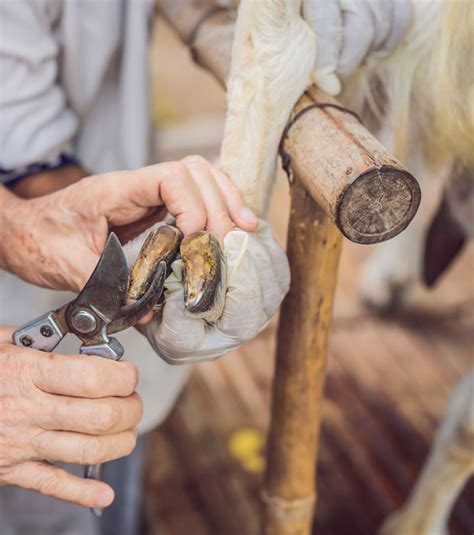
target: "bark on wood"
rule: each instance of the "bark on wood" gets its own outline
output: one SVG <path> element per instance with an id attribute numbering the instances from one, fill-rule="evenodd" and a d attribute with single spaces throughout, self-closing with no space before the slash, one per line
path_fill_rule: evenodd
<path id="1" fill-rule="evenodd" d="M 316 201 L 333 220 L 345 236 L 357 243 L 375 243 L 389 239 L 400 233 L 414 217 L 420 202 L 420 189 L 417 182 L 394 157 L 390 156 L 380 142 L 372 136 L 356 117 L 345 111 L 332 107 L 312 108 L 301 116 L 289 130 L 284 146 L 286 151 L 299 157 L 292 157 L 292 168 Z M 311 87 L 295 106 L 294 115 L 311 105 L 329 104 L 333 106 L 341 106 L 336 100 L 315 87 Z"/>
<path id="2" fill-rule="evenodd" d="M 358 243 L 377 243 L 393 237 L 402 231 L 409 223 L 415 214 L 420 201 L 420 188 L 414 177 L 404 169 L 400 162 L 388 154 L 384 147 L 349 113 L 332 108 L 313 108 L 304 114 L 290 129 L 283 147 L 291 160 L 291 166 L 315 201 L 319 203 L 326 213 L 346 237 Z M 215 0 L 156 0 L 159 10 L 186 43 L 192 41 L 194 57 L 198 64 L 209 71 L 224 85 L 229 70 L 235 12 L 227 10 L 214 10 Z M 338 104 L 336 100 L 313 86 L 298 102 L 293 115 L 309 105 L 325 103 Z"/>
<path id="3" fill-rule="evenodd" d="M 276 365 L 273 389 L 272 417 L 268 442 L 268 461 L 264 486 L 265 518 L 265 533 L 273 535 L 301 535 L 310 533 L 314 509 L 316 481 L 315 472 L 322 392 L 324 383 L 327 356 L 326 347 L 342 239 L 340 232 L 307 192 L 304 185 L 298 181 L 292 186 L 292 204 L 287 247 L 292 273 L 292 280 L 290 290 L 282 306 L 278 332 Z"/>

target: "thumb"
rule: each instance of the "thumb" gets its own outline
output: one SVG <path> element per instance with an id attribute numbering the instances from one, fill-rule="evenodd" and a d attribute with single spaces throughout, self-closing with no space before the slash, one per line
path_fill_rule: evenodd
<path id="1" fill-rule="evenodd" d="M 75 262 L 71 262 L 69 272 L 67 275 L 67 280 L 64 280 L 64 284 L 56 284 L 55 287 L 61 289 L 69 290 L 78 293 L 82 290 L 92 274 L 99 260 L 100 255 L 88 249 L 82 250 L 81 255 L 77 257 Z"/>

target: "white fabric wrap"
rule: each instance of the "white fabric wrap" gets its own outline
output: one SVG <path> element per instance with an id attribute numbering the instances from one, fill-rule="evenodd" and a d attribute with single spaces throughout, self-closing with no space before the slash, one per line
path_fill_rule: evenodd
<path id="1" fill-rule="evenodd" d="M 267 222 L 261 221 L 258 231 L 253 234 L 237 229 L 229 233 L 224 239 L 224 252 L 227 263 L 226 297 L 223 313 L 215 323 L 209 324 L 203 320 L 196 318 L 184 309 L 184 293 L 182 279 L 181 260 L 176 260 L 172 266 L 172 272 L 166 281 L 165 302 L 162 316 L 157 314 L 149 324 L 138 328 L 148 339 L 157 354 L 170 364 L 185 364 L 214 359 L 252 339 L 265 328 L 277 310 L 289 288 L 290 276 L 288 261 L 284 251 L 273 238 L 270 227 Z"/>

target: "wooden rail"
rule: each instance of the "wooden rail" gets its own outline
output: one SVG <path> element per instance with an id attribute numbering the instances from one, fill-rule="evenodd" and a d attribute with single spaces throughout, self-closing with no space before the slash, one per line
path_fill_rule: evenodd
<path id="1" fill-rule="evenodd" d="M 287 250 L 292 273 L 292 284 L 281 310 L 272 401 L 272 416 L 268 440 L 268 459 L 262 495 L 265 506 L 262 530 L 269 535 L 305 535 L 310 533 L 316 496 L 316 463 L 321 403 L 327 356 L 327 343 L 342 235 L 358 243 L 375 243 L 394 237 L 406 227 L 416 213 L 420 200 L 420 189 L 414 177 L 371 135 L 351 112 L 341 109 L 336 101 L 313 86 L 301 98 L 295 106 L 292 117 L 300 116 L 288 130 L 283 145 L 295 178 L 291 189 L 292 201 Z M 191 48 L 195 61 L 210 72 L 224 85 L 228 73 L 235 17 L 234 10 L 215 8 L 215 0 L 157 0 L 157 6 L 163 16 Z"/>

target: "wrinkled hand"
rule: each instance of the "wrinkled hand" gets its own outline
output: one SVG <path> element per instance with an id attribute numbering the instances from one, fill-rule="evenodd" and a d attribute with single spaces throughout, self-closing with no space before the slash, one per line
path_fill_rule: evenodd
<path id="1" fill-rule="evenodd" d="M 220 318 L 213 325 L 196 318 L 184 308 L 183 286 L 181 282 L 181 260 L 176 260 L 173 264 L 173 273 L 166 281 L 165 302 L 161 318 L 158 314 L 147 324 L 139 327 L 157 353 L 169 363 L 176 364 L 197 362 L 216 358 L 252 339 L 265 327 L 278 308 L 289 287 L 290 275 L 287 257 L 281 247 L 274 241 L 269 225 L 265 222 L 261 221 L 258 231 L 252 234 L 236 228 L 224 238 L 224 251 L 227 263 L 227 289 L 224 309 Z"/>
<path id="2" fill-rule="evenodd" d="M 316 34 L 318 46 L 314 74 L 314 82 L 330 94 L 338 94 L 341 89 L 339 77 L 345 77 L 352 73 L 369 55 L 376 53 L 382 55 L 386 54 L 394 48 L 407 30 L 412 18 L 413 7 L 410 0 L 303 0 L 303 15 Z"/>
<path id="3" fill-rule="evenodd" d="M 87 177 L 76 183 L 56 192 L 38 198 L 25 200 L 13 196 L 1 207 L 0 265 L 31 283 L 44 287 L 77 291 L 82 288 L 92 272 L 106 243 L 110 228 L 134 224 L 145 218 L 158 207 L 163 206 L 176 218 L 177 225 L 185 235 L 206 227 L 222 237 L 233 228 L 233 222 L 249 231 L 255 230 L 258 221 L 246 205 L 241 194 L 228 177 L 200 157 L 194 156 L 175 162 L 162 163 L 132 171 L 122 171 Z"/>
<path id="4" fill-rule="evenodd" d="M 87 465 L 101 463 L 127 455 L 134 449 L 136 441 L 136 427 L 142 415 L 142 405 L 139 396 L 134 392 L 137 382 L 137 371 L 130 362 L 119 362 L 92 356 L 66 356 L 17 347 L 7 343 L 12 330 L 0 329 L 0 485 L 14 485 L 89 507 L 106 507 L 113 501 L 114 491 L 103 482 L 76 477 L 46 461 L 60 461 Z"/>

